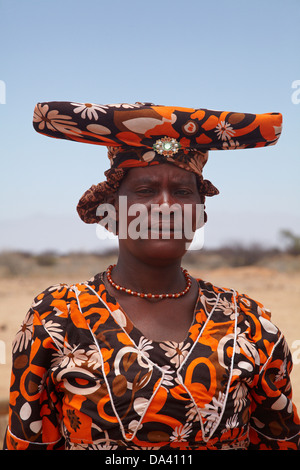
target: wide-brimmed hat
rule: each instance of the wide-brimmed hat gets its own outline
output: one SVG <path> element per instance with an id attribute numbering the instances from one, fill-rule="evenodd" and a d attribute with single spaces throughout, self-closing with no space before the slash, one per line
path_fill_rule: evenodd
<path id="1" fill-rule="evenodd" d="M 255 114 L 155 105 L 151 103 L 119 104 L 104 105 L 87 103 L 52 101 L 37 104 L 34 111 L 33 124 L 36 131 L 47 136 L 79 142 L 107 146 L 110 167 L 105 173 L 106 181 L 93 185 L 80 199 L 77 209 L 82 220 L 87 223 L 96 223 L 101 220 L 96 213 L 97 207 L 105 201 L 108 195 L 117 190 L 125 174 L 130 168 L 169 163 L 196 174 L 199 190 L 202 197 L 215 195 L 219 192 L 210 181 L 203 179 L 203 168 L 207 161 L 209 150 L 225 150 L 255 148 L 273 145 L 278 141 L 282 126 L 282 115 L 278 113 Z"/>

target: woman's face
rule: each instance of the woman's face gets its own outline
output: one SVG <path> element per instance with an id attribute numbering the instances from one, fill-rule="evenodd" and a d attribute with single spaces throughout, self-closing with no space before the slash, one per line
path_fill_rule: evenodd
<path id="1" fill-rule="evenodd" d="M 115 206 L 117 210 L 119 245 L 121 250 L 128 250 L 136 257 L 142 258 L 146 262 L 153 262 L 158 260 L 175 259 L 181 258 L 185 253 L 197 227 L 197 222 L 203 214 L 203 207 L 198 190 L 196 176 L 192 173 L 170 164 L 162 164 L 139 168 L 132 168 L 122 182 L 116 195 Z"/>

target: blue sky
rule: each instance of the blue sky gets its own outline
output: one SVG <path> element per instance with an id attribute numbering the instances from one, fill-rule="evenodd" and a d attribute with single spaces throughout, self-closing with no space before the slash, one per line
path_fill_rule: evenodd
<path id="1" fill-rule="evenodd" d="M 0 157 L 1 161 L 0 184 L 0 249 L 9 248 L 40 250 L 49 249 L 101 249 L 95 228 L 82 223 L 76 212 L 77 202 L 86 189 L 104 179 L 103 173 L 108 167 L 105 147 L 49 139 L 36 133 L 31 125 L 35 102 L 61 100 L 104 104 L 122 102 L 150 101 L 159 104 L 255 113 L 282 112 L 284 119 L 283 134 L 276 146 L 266 149 L 211 152 L 204 174 L 220 189 L 220 195 L 207 201 L 208 222 L 205 232 L 205 246 L 216 245 L 233 240 L 248 243 L 255 241 L 271 245 L 279 243 L 278 234 L 280 228 L 287 228 L 300 235 L 300 218 L 299 211 L 300 189 L 299 181 L 300 167 L 299 137 L 300 131 L 300 104 L 292 103 L 293 82 L 300 79 L 300 37 L 299 26 L 300 0 L 246 1 L 234 0 L 207 2 L 199 0 L 104 1 L 100 0 L 0 0 L 0 81 L 5 82 L 5 104 L 0 102 Z"/>

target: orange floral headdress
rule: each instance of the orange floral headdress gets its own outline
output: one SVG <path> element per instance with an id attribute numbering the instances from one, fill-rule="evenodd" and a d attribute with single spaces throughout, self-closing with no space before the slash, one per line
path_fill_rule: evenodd
<path id="1" fill-rule="evenodd" d="M 105 172 L 106 181 L 93 186 L 83 195 L 77 207 L 80 217 L 87 223 L 95 223 L 99 221 L 96 212 L 98 205 L 105 201 L 108 194 L 116 191 L 126 172 L 132 167 L 142 167 L 164 163 L 170 163 L 197 174 L 199 190 L 203 197 L 218 194 L 218 190 L 207 180 L 203 179 L 202 172 L 208 158 L 208 150 L 222 150 L 255 148 L 273 145 L 277 142 L 281 133 L 282 117 L 280 113 L 253 114 L 155 105 L 151 103 L 119 104 L 104 105 L 72 102 L 46 102 L 37 104 L 34 111 L 33 124 L 36 131 L 47 136 L 80 142 L 107 146 L 110 163 L 110 169 Z"/>

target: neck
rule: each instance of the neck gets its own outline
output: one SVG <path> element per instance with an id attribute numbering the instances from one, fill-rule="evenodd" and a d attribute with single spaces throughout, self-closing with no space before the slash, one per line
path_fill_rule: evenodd
<path id="1" fill-rule="evenodd" d="M 162 263 L 152 264 L 146 263 L 136 258 L 128 252 L 124 253 L 120 252 L 117 264 L 113 270 L 112 277 L 115 282 L 125 287 L 141 292 L 150 292 L 154 294 L 158 294 L 166 292 L 176 292 L 184 289 L 186 281 L 181 270 L 181 259 L 182 258 Z"/>

